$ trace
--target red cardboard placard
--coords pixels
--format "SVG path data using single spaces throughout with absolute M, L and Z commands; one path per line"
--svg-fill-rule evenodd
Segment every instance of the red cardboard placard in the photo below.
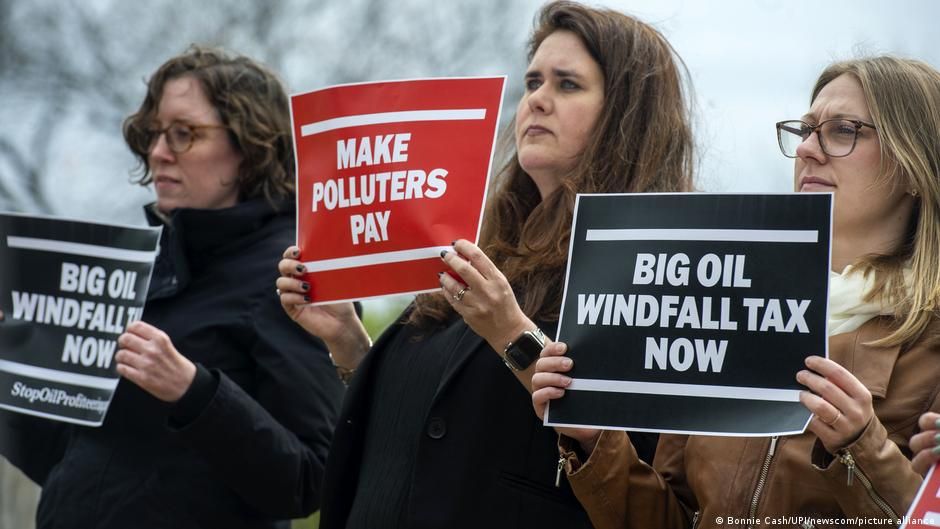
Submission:
M 438 273 L 446 269 L 438 254 L 459 237 L 476 242 L 485 200 L 506 77 L 482 78 L 448 78 L 379 82 L 336 86 L 291 96 L 291 111 L 297 167 L 297 237 L 314 304 L 434 290 L 438 288 Z
M 940 527 L 940 472 L 938 472 L 936 463 L 928 473 L 907 515 L 903 519 L 903 524 L 900 529 L 905 529 L 909 527 Z

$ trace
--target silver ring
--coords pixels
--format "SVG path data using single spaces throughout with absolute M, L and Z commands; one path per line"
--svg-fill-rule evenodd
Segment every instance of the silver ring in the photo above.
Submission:
M 458 302 L 460 302 L 463 298 L 466 293 L 470 290 L 469 287 L 465 287 L 460 289 L 457 293 L 453 295 L 453 299 Z
M 282 293 L 281 292 L 279 288 L 277 288 L 276 290 L 276 294 L 279 298 L 280 297 Z

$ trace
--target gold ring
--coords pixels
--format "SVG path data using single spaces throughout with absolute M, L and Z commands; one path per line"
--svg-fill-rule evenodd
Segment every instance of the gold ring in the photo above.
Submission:
M 465 287 L 460 289 L 457 293 L 453 295 L 453 299 L 458 302 L 462 300 L 465 294 L 469 291 L 469 287 Z
M 832 427 L 835 425 L 842 416 L 842 412 L 837 410 L 837 414 L 833 420 L 828 422 L 827 421 L 823 421 L 827 426 Z

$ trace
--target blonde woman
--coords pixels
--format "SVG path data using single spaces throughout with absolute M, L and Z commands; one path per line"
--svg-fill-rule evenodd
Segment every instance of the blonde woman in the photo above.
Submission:
M 628 433 L 610 431 L 564 430 L 563 445 L 569 482 L 597 528 L 632 527 L 720 527 L 726 521 L 742 526 L 765 525 L 786 516 L 840 519 L 863 517 L 867 525 L 891 527 L 906 512 L 923 478 L 912 463 L 908 440 L 918 428 L 917 419 L 922 413 L 940 411 L 940 339 L 936 311 L 940 297 L 940 106 L 940 73 L 924 63 L 885 56 L 835 63 L 822 72 L 813 91 L 809 111 L 801 118 L 776 124 L 782 153 L 795 159 L 794 186 L 796 191 L 832 191 L 834 199 L 829 359 L 810 357 L 795 379 L 807 387 L 800 400 L 814 415 L 804 435 L 775 438 L 739 438 L 662 435 L 652 466 L 637 459 Z M 542 416 L 547 401 L 561 396 L 569 381 L 562 343 L 545 347 L 533 378 L 535 412 Z

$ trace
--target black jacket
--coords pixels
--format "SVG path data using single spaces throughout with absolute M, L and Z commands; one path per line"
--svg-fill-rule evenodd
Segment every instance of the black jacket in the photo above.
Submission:
M 177 349 L 196 363 L 199 371 L 191 388 L 179 403 L 167 406 L 126 380 L 121 380 L 102 428 L 63 426 L 64 452 L 58 462 L 45 464 L 30 450 L 13 450 L 10 458 L 43 486 L 37 521 L 39 529 L 214 528 L 268 528 L 289 526 L 280 520 L 305 516 L 318 507 L 323 469 L 343 389 L 323 345 L 288 319 L 279 305 L 274 286 L 280 254 L 294 241 L 294 210 L 289 204 L 278 214 L 261 199 L 220 210 L 177 210 L 165 227 L 143 320 L 167 332 Z M 57 450 L 57 441 L 49 440 L 46 455 Z M 150 223 L 160 222 L 147 209 Z M 30 418 L 18 418 L 14 423 L 23 425 Z
M 551 428 L 544 427 L 533 413 L 529 394 L 484 340 L 468 329 L 462 336 L 440 382 L 429 413 L 424 419 L 425 428 L 419 444 L 407 508 L 406 527 L 426 529 L 576 528 L 590 528 L 590 522 L 572 493 L 562 472 L 560 487 L 555 486 L 558 459 L 557 436 Z M 340 529 L 345 526 L 356 491 L 374 376 L 382 359 L 389 355 L 407 353 L 387 348 L 395 333 L 403 331 L 403 325 L 395 324 L 386 331 L 360 366 L 348 390 L 327 465 L 320 529 Z M 460 319 L 450 325 L 467 326 Z

